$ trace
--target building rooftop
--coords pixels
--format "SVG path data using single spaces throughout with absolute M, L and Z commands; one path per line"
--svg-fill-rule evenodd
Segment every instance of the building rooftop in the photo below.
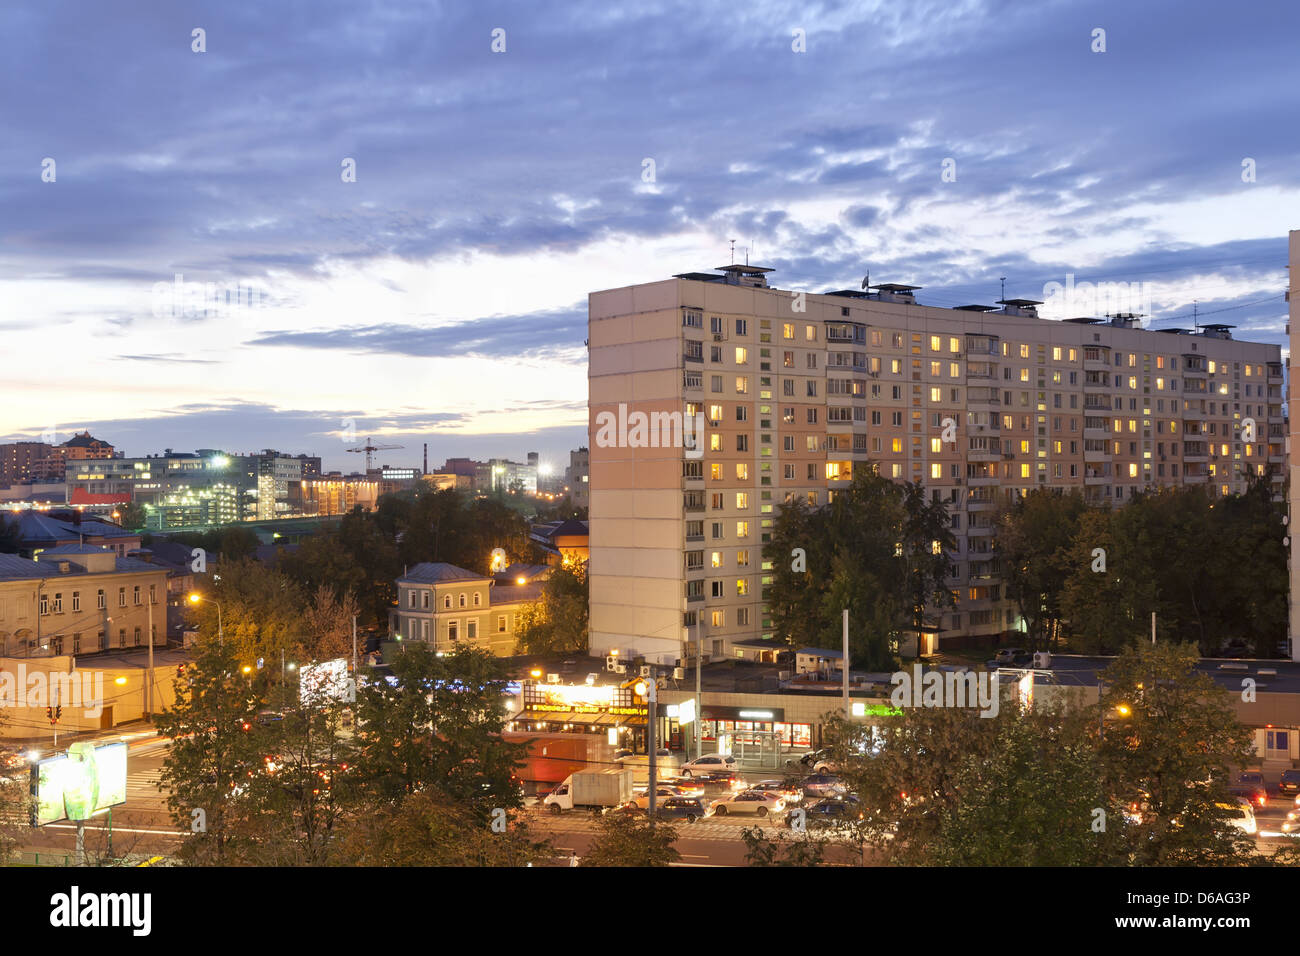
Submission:
M 404 575 L 397 579 L 399 583 L 426 584 L 434 584 L 451 581 L 487 580 L 489 576 L 476 573 L 445 562 L 422 562 L 408 569 Z

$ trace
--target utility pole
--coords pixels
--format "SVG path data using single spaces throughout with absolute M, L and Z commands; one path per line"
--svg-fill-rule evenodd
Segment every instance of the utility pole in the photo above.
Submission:
M 702 756 L 702 716 L 701 693 L 702 650 L 703 644 L 702 631 L 697 619 L 696 629 L 697 647 L 695 682 L 695 725 L 694 730 L 696 741 L 696 757 Z
M 849 695 L 849 612 L 846 607 L 843 611 L 842 616 L 843 690 L 844 711 L 846 720 L 851 718 L 851 707 Z
M 657 678 L 652 667 L 652 672 L 648 681 L 648 747 L 649 751 L 648 768 L 648 816 L 651 826 L 653 826 L 656 810 L 656 753 L 657 747 L 656 736 L 657 708 Z
M 357 646 L 356 615 L 353 615 L 352 620 L 352 669 L 354 676 L 354 680 L 357 669 Z
M 1156 613 L 1154 610 L 1151 615 L 1151 641 L 1154 646 L 1156 643 Z
M 148 613 L 148 684 L 146 698 L 146 717 L 151 723 L 153 714 L 154 664 L 154 639 L 153 606 L 155 592 L 151 585 L 149 594 Z

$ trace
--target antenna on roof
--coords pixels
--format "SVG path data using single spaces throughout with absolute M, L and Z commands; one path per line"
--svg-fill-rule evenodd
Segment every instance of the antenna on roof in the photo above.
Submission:
M 1193 305 L 1194 329 L 1199 330 L 1198 317 L 1198 300 L 1194 300 Z
M 1001 289 L 1001 299 L 1005 300 L 1005 285 L 1006 277 L 1000 277 Z
M 735 244 L 736 240 L 734 238 L 729 240 L 731 247 L 731 264 L 734 265 L 735 263 Z

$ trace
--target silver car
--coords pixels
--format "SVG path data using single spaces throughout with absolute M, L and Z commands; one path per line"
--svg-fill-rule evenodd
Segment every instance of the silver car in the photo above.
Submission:
M 724 816 L 730 814 L 747 814 L 765 817 L 771 814 L 781 814 L 785 808 L 785 801 L 779 793 L 751 790 L 746 790 L 727 795 L 712 802 L 710 812 L 716 816 Z

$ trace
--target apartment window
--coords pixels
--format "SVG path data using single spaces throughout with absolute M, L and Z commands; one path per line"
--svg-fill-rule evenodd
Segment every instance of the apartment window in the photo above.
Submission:
M 506 622 L 506 615 L 497 615 L 497 633 L 505 633 L 507 629 Z
M 784 339 L 791 340 L 795 338 L 795 328 L 793 323 L 783 323 L 782 330 L 782 336 Z
M 467 639 L 472 640 L 477 638 L 477 619 L 471 619 L 467 621 L 466 628 L 466 633 Z
M 141 627 L 135 626 L 133 633 L 133 646 L 140 646 L 141 643 L 142 631 Z
M 807 412 L 806 417 L 808 424 L 818 424 L 818 410 L 815 408 L 809 408 L 805 411 Z
M 104 589 L 97 589 L 97 609 L 106 609 L 106 595 Z
M 430 608 L 430 593 L 427 591 L 422 591 L 422 609 L 427 610 Z
M 452 599 L 450 594 L 444 595 L 444 609 L 452 609 Z
M 748 363 L 748 352 L 747 348 L 741 347 L 735 347 L 734 354 L 736 365 L 743 365 Z
M 447 639 L 450 641 L 457 641 L 459 638 L 459 622 L 454 620 L 447 622 Z
M 712 316 L 710 319 L 710 329 L 712 334 L 718 335 L 722 334 L 724 330 L 722 317 Z
M 748 451 L 748 435 L 742 435 L 736 435 L 736 452 L 744 452 Z
M 80 596 L 79 592 L 72 592 L 71 607 L 72 612 L 76 613 L 80 611 Z
M 817 341 L 817 334 L 816 327 L 811 325 L 805 326 L 805 335 L 806 341 L 813 342 Z
M 479 592 L 475 592 L 473 596 L 473 606 L 477 607 L 481 606 L 481 596 Z
M 737 394 L 747 394 L 749 390 L 748 385 L 749 380 L 747 376 L 737 376 L 735 382 L 736 390 Z
M 119 628 L 119 648 L 124 648 L 126 645 L 126 628 Z
M 742 336 L 747 334 L 747 320 L 743 319 L 735 319 L 735 331 L 737 336 Z
M 417 607 L 417 592 L 413 589 L 407 591 L 408 597 L 408 608 L 413 609 Z
M 118 597 L 119 599 L 118 604 L 119 608 L 124 608 L 127 606 L 126 593 L 125 587 L 120 587 Z
M 458 597 L 458 608 L 465 608 L 467 605 L 467 597 L 465 593 L 460 593 Z
M 744 463 L 737 463 L 735 467 L 736 473 L 736 478 L 739 480 L 748 480 L 748 465 Z
M 710 389 L 712 393 L 721 393 L 723 390 L 723 379 L 722 375 L 710 375 Z
M 683 309 L 683 326 L 687 327 L 702 328 L 702 311 L 693 309 Z
M 750 532 L 750 525 L 748 521 L 736 521 L 736 538 L 747 538 Z
M 737 567 L 747 567 L 749 564 L 749 552 L 747 549 L 737 550 L 736 557 L 736 561 Z

